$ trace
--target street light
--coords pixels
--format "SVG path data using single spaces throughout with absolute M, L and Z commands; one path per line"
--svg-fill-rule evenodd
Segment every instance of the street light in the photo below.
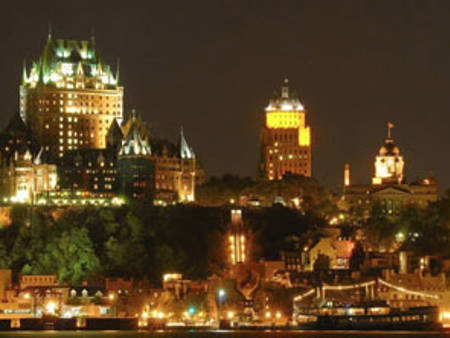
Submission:
M 221 309 L 222 305 L 226 296 L 226 291 L 222 288 L 218 290 L 218 318 L 220 321 L 220 317 Z
M 53 301 L 48 301 L 46 305 L 46 313 L 51 315 L 55 315 L 55 313 L 57 309 L 57 304 Z
M 218 294 L 219 300 L 222 301 L 222 299 L 226 297 L 226 293 L 224 289 L 219 289 Z

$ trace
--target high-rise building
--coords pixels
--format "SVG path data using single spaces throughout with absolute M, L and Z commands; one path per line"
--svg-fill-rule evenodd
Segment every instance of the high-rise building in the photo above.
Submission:
M 123 88 L 119 86 L 119 63 L 114 73 L 99 54 L 94 37 L 87 41 L 56 39 L 49 34 L 42 54 L 38 61 L 33 62 L 30 70 L 24 63 L 22 84 L 20 88 L 20 113 L 23 119 L 29 126 L 43 148 L 45 157 L 54 163 L 68 150 L 87 148 L 101 149 L 106 147 L 106 134 L 115 118 L 121 124 L 123 113 Z
M 304 107 L 294 92 L 289 89 L 287 78 L 281 89 L 281 93 L 271 100 L 265 110 L 265 115 L 260 137 L 261 147 L 260 172 L 262 176 L 270 180 L 281 180 L 285 174 L 294 174 L 307 176 L 311 176 L 311 141 L 310 128 L 306 123 L 306 112 Z

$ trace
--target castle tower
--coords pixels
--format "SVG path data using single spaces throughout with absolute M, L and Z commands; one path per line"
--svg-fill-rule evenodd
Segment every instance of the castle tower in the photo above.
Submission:
M 142 199 L 152 201 L 154 193 L 155 173 L 155 166 L 154 162 L 151 158 L 152 151 L 147 139 L 143 136 L 140 130 L 142 127 L 134 114 L 129 123 L 129 127 L 123 138 L 121 147 L 119 151 L 118 160 L 118 169 L 121 192 L 130 198 L 135 199 Z
M 56 162 L 68 150 L 87 148 L 105 148 L 105 136 L 115 118 L 120 125 L 123 115 L 123 88 L 119 86 L 119 70 L 113 71 L 110 66 L 104 62 L 97 49 L 94 38 L 88 41 L 55 39 L 50 33 L 40 59 L 33 62 L 28 73 L 25 63 L 20 88 L 20 113 L 22 118 L 30 127 L 44 150 L 44 156 Z
M 311 176 L 311 145 L 310 128 L 306 123 L 306 112 L 298 97 L 289 89 L 288 82 L 286 78 L 281 89 L 281 94 L 270 101 L 269 105 L 265 108 L 265 117 L 260 136 L 261 147 L 260 172 L 262 176 L 270 180 L 281 180 L 285 174 L 295 174 L 307 176 Z
M 192 148 L 188 144 L 184 135 L 183 128 L 181 128 L 179 145 L 180 151 L 180 157 L 181 177 L 179 191 L 179 200 L 182 202 L 193 202 L 195 199 L 195 154 Z
M 372 180 L 372 184 L 400 184 L 404 182 L 404 176 L 403 172 L 404 168 L 404 163 L 403 156 L 401 156 L 399 147 L 395 143 L 392 137 L 392 130 L 394 126 L 390 121 L 387 125 L 388 130 L 387 137 L 384 141 L 375 160 L 375 175 Z
M 351 181 L 350 178 L 350 164 L 346 163 L 344 169 L 344 187 L 348 187 L 349 186 Z

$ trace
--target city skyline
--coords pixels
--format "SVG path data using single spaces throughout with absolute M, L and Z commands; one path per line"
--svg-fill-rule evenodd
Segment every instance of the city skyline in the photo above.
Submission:
M 369 4 L 348 2 L 326 6 L 289 2 L 282 9 L 269 3 L 213 4 L 191 8 L 180 6 L 174 11 L 159 3 L 151 10 L 139 6 L 119 11 L 113 5 L 104 9 L 99 3 L 89 6 L 82 1 L 76 4 L 47 5 L 22 13 L 19 8 L 13 8 L 4 20 L 5 28 L 2 38 L 9 47 L 3 58 L 2 109 L 1 127 L 5 126 L 11 115 L 18 110 L 18 88 L 23 59 L 30 61 L 38 56 L 47 37 L 47 22 L 52 22 L 54 37 L 63 38 L 88 39 L 94 26 L 97 44 L 106 56 L 118 56 L 121 60 L 121 76 L 125 90 L 125 110 L 128 115 L 134 106 L 161 136 L 174 135 L 182 124 L 189 130 L 189 139 L 209 175 L 220 175 L 227 172 L 256 177 L 258 158 L 258 140 L 259 124 L 273 91 L 278 89 L 286 76 L 304 104 L 312 130 L 312 173 L 322 182 L 335 188 L 341 185 L 344 163 L 352 162 L 352 181 L 368 184 L 373 173 L 373 158 L 385 133 L 385 123 L 391 119 L 396 125 L 394 135 L 403 152 L 406 162 L 406 178 L 410 181 L 433 170 L 444 192 L 450 182 L 444 175 L 450 166 L 450 162 L 435 154 L 448 152 L 450 141 L 445 138 L 449 117 L 445 114 L 449 108 L 445 92 L 446 76 L 450 71 L 446 61 L 449 51 L 446 42 L 446 6 L 394 4 Z M 64 5 L 68 13 L 76 7 L 78 13 L 72 22 L 65 20 Z M 121 22 L 128 27 L 124 30 L 110 22 Z M 104 19 L 97 19 L 100 9 L 105 12 Z M 12 25 L 14 19 L 23 24 Z

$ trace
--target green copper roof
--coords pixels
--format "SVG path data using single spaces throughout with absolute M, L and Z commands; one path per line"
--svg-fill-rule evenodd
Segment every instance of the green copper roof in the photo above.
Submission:
M 34 86 L 38 84 L 53 85 L 59 87 L 82 86 L 86 88 L 116 88 L 118 85 L 118 77 L 119 73 L 118 64 L 114 75 L 110 65 L 106 64 L 101 57 L 93 39 L 89 40 L 77 40 L 53 39 L 50 34 L 40 58 L 38 62 L 33 62 L 29 76 L 25 65 L 23 72 L 23 82 L 25 85 Z

